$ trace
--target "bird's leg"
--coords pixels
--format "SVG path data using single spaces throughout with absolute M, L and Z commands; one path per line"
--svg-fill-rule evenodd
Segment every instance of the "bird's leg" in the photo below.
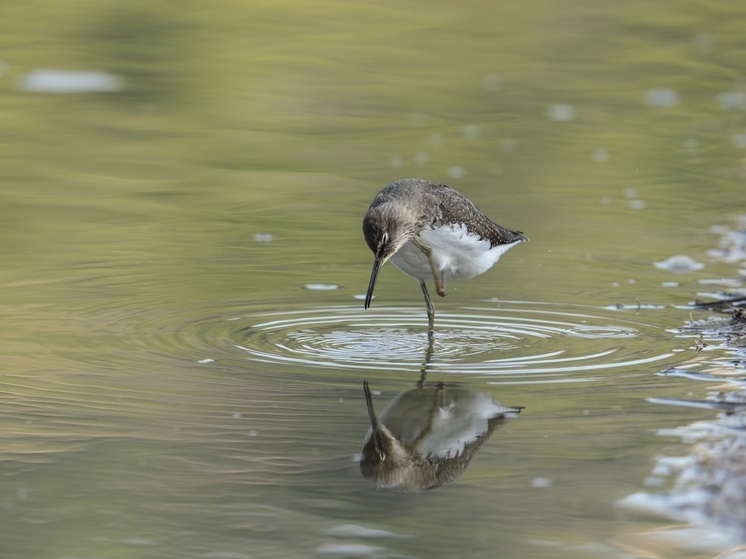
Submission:
M 425 245 L 416 237 L 414 237 L 411 242 L 418 248 L 421 250 L 428 260 L 436 287 L 436 291 L 440 297 L 446 297 L 444 272 L 438 273 L 432 257 L 432 252 L 430 248 Z
M 428 335 L 430 341 L 430 336 L 434 329 L 434 307 L 429 295 L 425 282 L 420 280 L 420 286 L 424 296 L 427 308 L 428 324 Z
M 434 333 L 433 329 L 431 325 L 427 332 L 428 340 L 428 346 L 425 355 L 424 361 L 420 370 L 421 374 L 420 378 L 417 384 L 418 388 L 423 388 L 427 375 L 428 370 L 432 357 L 434 350 Z
M 445 404 L 445 395 L 444 391 L 445 389 L 445 385 L 443 382 L 439 382 L 437 386 L 438 390 L 437 391 L 439 398 L 438 397 L 439 401 L 438 407 L 443 409 L 446 407 Z

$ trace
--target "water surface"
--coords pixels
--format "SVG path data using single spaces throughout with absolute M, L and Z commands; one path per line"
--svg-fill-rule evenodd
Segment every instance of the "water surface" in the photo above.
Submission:
M 650 398 L 705 397 L 710 385 L 655 375 L 672 366 L 709 371 L 725 354 L 698 351 L 694 339 L 678 330 L 695 311 L 683 307 L 700 293 L 741 285 L 743 260 L 710 253 L 746 212 L 743 41 L 746 19 L 737 2 L 708 2 L 461 4 L 421 2 L 362 5 L 336 2 L 168 3 L 39 2 L 0 7 L 0 111 L 3 117 L 0 203 L 3 367 L 0 379 L 0 556 L 23 558 L 207 557 L 212 558 L 340 556 L 421 557 L 713 557 L 735 544 L 707 526 L 708 545 L 653 537 L 672 521 L 616 505 L 629 494 L 667 489 L 647 486 L 654 457 L 684 455 L 690 447 L 680 437 L 657 434 L 715 416 L 714 410 L 657 405 Z M 436 334 L 430 347 L 424 305 L 418 285 L 389 265 L 382 268 L 371 310 L 361 308 L 373 258 L 362 238 L 361 217 L 376 191 L 395 179 L 415 176 L 451 184 L 502 225 L 523 231 L 531 241 L 512 249 L 484 276 L 450 284 L 447 298 L 436 300 Z M 370 381 L 378 409 L 415 385 L 424 373 L 429 382 L 455 383 L 524 410 L 483 444 L 460 479 L 429 492 L 403 495 L 378 490 L 360 475 L 357 460 L 369 424 L 361 383 Z M 705 266 L 683 273 L 653 265 L 683 254 Z

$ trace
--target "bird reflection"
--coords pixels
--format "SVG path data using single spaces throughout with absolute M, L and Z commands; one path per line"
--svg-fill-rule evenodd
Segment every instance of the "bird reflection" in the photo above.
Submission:
M 523 408 L 504 406 L 483 393 L 443 383 L 425 386 L 422 379 L 417 387 L 397 396 L 376 416 L 368 383 L 364 381 L 364 393 L 371 425 L 365 439 L 360 464 L 361 473 L 382 489 L 404 492 L 415 492 L 434 488 L 454 480 L 464 472 L 476 451 L 506 419 L 516 417 Z

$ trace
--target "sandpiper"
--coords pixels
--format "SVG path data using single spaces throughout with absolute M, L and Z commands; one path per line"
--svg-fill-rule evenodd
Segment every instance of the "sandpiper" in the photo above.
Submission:
M 364 238 L 374 254 L 374 262 L 365 300 L 365 309 L 369 308 L 378 274 L 382 265 L 389 260 L 399 269 L 419 282 L 426 302 L 429 329 L 432 333 L 434 322 L 434 308 L 425 283 L 427 279 L 434 279 L 437 293 L 442 297 L 446 295 L 445 280 L 475 277 L 494 265 L 502 254 L 515 245 L 527 240 L 520 231 L 507 229 L 491 221 L 468 199 L 448 186 L 420 179 L 402 179 L 389 184 L 378 193 L 368 208 L 363 221 Z

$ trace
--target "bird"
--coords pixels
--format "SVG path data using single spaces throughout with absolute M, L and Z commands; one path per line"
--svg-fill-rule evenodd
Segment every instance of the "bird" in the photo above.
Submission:
M 419 282 L 427 307 L 429 333 L 434 329 L 434 307 L 424 281 L 433 279 L 438 296 L 446 297 L 446 280 L 470 278 L 483 273 L 493 266 L 502 254 L 517 244 L 528 240 L 521 232 L 503 227 L 490 220 L 467 198 L 447 185 L 416 178 L 396 180 L 383 188 L 374 198 L 366 212 L 363 221 L 364 240 L 375 256 L 364 304 L 366 311 L 370 306 L 377 278 L 381 268 L 388 260 L 400 270 Z
M 524 407 L 508 407 L 496 401 L 486 394 L 442 382 L 431 386 L 421 386 L 399 394 L 377 415 L 374 409 L 369 383 L 365 380 L 363 387 L 370 423 L 364 442 L 359 466 L 362 475 L 373 482 L 378 488 L 400 492 L 416 492 L 434 488 L 454 480 L 464 472 L 480 446 L 490 438 L 494 431 L 509 419 L 517 417 Z

